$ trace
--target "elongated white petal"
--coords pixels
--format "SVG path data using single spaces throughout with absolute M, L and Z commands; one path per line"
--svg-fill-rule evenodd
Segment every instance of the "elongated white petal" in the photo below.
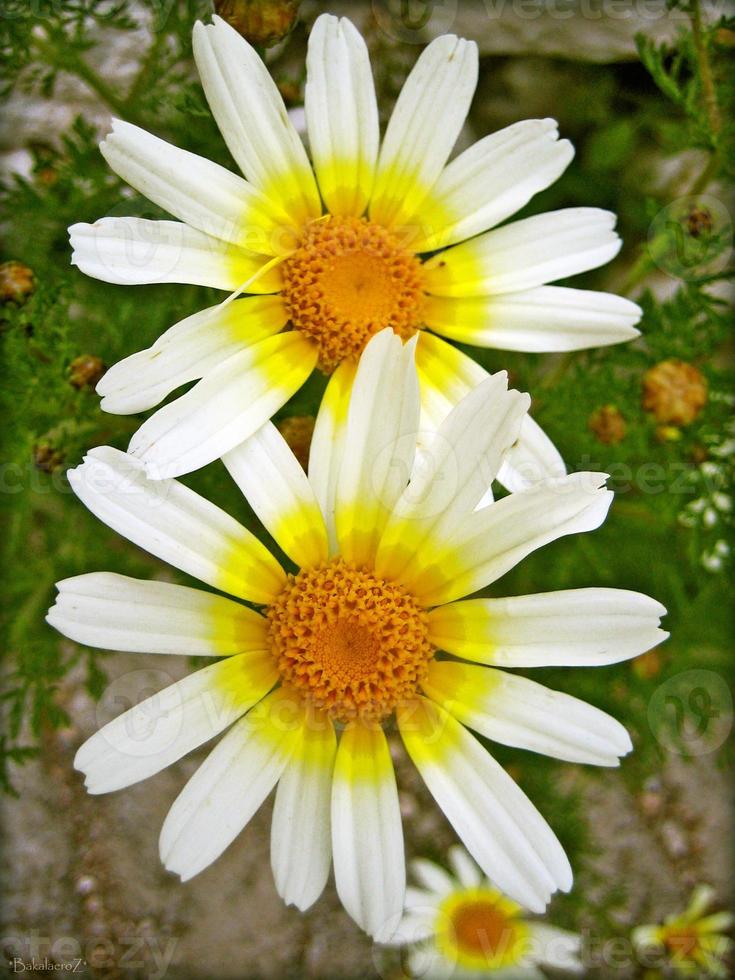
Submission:
M 271 422 L 267 422 L 245 441 L 223 456 L 222 460 L 260 520 L 286 554 L 300 567 L 318 566 L 328 558 L 328 542 L 325 524 L 312 488 L 303 469 L 292 453 L 282 435 Z
M 610 261 L 620 249 L 622 243 L 614 230 L 615 214 L 595 208 L 569 208 L 530 217 L 491 231 L 440 253 L 430 259 L 424 266 L 427 292 L 441 296 L 481 296 L 525 290 L 586 271 Z
M 214 16 L 212 25 L 206 26 L 199 22 L 195 25 L 193 39 L 194 55 L 209 105 L 233 157 L 250 181 L 279 205 L 297 227 L 322 213 L 318 192 L 304 147 L 289 117 L 275 83 L 257 53 L 241 35 L 221 18 Z
M 304 97 L 310 148 L 323 201 L 331 214 L 360 216 L 365 210 L 372 190 L 379 145 L 379 130 L 377 104 L 367 48 L 362 37 L 349 20 L 323 14 L 316 21 L 310 34 L 307 61 L 307 78 Z
M 288 223 L 288 215 L 245 180 L 222 167 L 197 155 L 181 149 L 129 123 L 113 120 L 113 130 L 100 145 L 100 150 L 111 168 L 128 183 L 170 214 L 194 228 L 213 237 L 256 252 L 270 255 L 281 254 L 294 246 L 286 243 L 283 229 Z
M 335 522 L 336 490 L 344 450 L 351 390 L 356 371 L 356 362 L 344 361 L 332 375 L 322 398 L 316 419 L 309 452 L 308 475 L 321 509 L 328 531 L 330 554 L 335 554 L 337 550 Z
M 385 737 L 381 728 L 356 722 L 347 726 L 340 739 L 335 766 L 331 813 L 334 868 L 337 891 L 346 910 L 362 929 L 378 941 L 392 934 L 400 920 L 405 890 L 405 863 L 401 819 L 393 766 Z
M 434 186 L 422 209 L 425 226 L 431 231 L 415 245 L 417 251 L 429 251 L 462 241 L 493 227 L 525 206 L 532 196 L 552 184 L 564 171 L 575 153 L 569 140 L 558 140 L 558 125 L 552 118 L 520 121 L 476 142 L 447 165 Z
M 456 844 L 449 848 L 448 855 L 450 865 L 460 884 L 465 888 L 475 888 L 479 886 L 482 880 L 482 874 L 479 868 L 463 847 Z
M 131 440 L 129 451 L 143 460 L 150 476 L 155 479 L 176 476 L 195 470 L 220 457 L 247 438 L 270 418 L 306 380 L 315 366 L 317 355 L 316 348 L 298 332 L 292 331 L 267 338 L 233 355 L 210 372 L 187 393 L 160 409 L 144 423 Z
M 96 387 L 97 393 L 103 396 L 101 407 L 106 411 L 117 414 L 127 414 L 143 411 L 154 406 L 179 386 L 203 377 L 233 354 L 281 330 L 289 318 L 279 295 L 240 299 L 225 306 L 211 307 L 186 318 L 170 328 L 149 348 L 131 355 L 110 368 Z
M 146 477 L 142 463 L 126 454 L 110 447 L 99 447 L 90 451 L 81 465 L 67 473 L 72 489 L 89 510 L 110 527 L 140 547 L 178 568 L 223 591 L 259 603 L 269 603 L 285 584 L 285 576 L 279 564 L 253 535 L 225 512 L 190 489 L 174 480 L 152 481 Z
M 529 396 L 507 390 L 507 374 L 502 372 L 488 377 L 453 408 L 419 457 L 410 483 L 396 504 L 381 539 L 375 564 L 377 573 L 394 579 L 400 577 L 407 563 L 428 543 L 430 547 L 451 539 L 458 524 L 471 514 L 496 475 L 505 452 L 517 437 L 522 419 L 530 402 Z
M 370 341 L 361 356 L 351 393 L 344 444 L 336 488 L 335 509 L 335 524 L 340 553 L 348 561 L 359 565 L 372 564 L 381 534 L 392 510 L 408 481 L 413 463 L 419 419 L 420 401 L 414 360 L 415 342 L 411 341 L 404 346 L 400 338 L 390 329 L 385 329 Z
M 380 152 L 370 212 L 371 219 L 388 227 L 398 227 L 413 222 L 417 237 L 423 237 L 421 216 L 417 212 L 442 171 L 462 127 L 477 83 L 478 57 L 476 44 L 449 34 L 436 39 L 422 52 L 404 85 L 390 119 Z
M 562 971 L 566 974 L 584 974 L 586 970 L 585 965 L 580 958 L 582 947 L 582 937 L 573 933 L 551 926 L 544 922 L 528 922 L 529 936 L 529 943 L 532 947 L 534 960 L 539 963 Z
M 532 911 L 542 912 L 555 889 L 569 890 L 572 882 L 571 868 L 562 848 L 548 824 L 521 790 L 473 736 L 440 706 L 425 698 L 410 706 L 402 706 L 398 712 L 399 727 L 408 752 L 421 774 L 427 786 L 467 849 L 488 877 L 507 895 Z
M 418 882 L 436 896 L 444 897 L 457 887 L 451 877 L 442 867 L 427 859 L 420 858 L 413 860 L 410 864 L 410 872 Z
M 331 834 L 330 815 L 332 779 L 336 749 L 336 739 L 333 724 L 325 715 L 308 714 L 291 758 L 279 782 L 274 805 L 271 836 L 271 861 L 276 887 L 282 900 L 304 911 L 316 901 L 326 885 L 331 864 Z
M 430 664 L 424 689 L 428 696 L 439 703 L 465 725 L 494 741 L 537 752 L 567 761 L 606 766 L 617 766 L 620 757 L 633 749 L 626 729 L 611 716 L 577 698 L 548 688 L 531 680 L 491 668 L 445 661 L 435 661 Z
M 476 361 L 440 338 L 422 331 L 417 348 L 416 359 L 422 403 L 422 430 L 437 430 L 456 404 L 490 376 Z M 527 413 L 522 419 L 517 441 L 505 451 L 497 477 L 498 481 L 513 493 L 553 476 L 561 476 L 566 472 L 563 460 L 551 441 Z
M 70 240 L 73 250 L 71 262 L 87 275 L 106 282 L 125 285 L 160 283 L 185 283 L 232 291 L 253 278 L 266 263 L 269 258 L 227 243 L 181 223 L 122 216 L 102 218 L 92 224 L 78 223 L 69 228 Z M 276 268 L 255 279 L 248 288 L 251 293 L 271 293 L 280 290 L 280 274 Z
M 615 663 L 641 654 L 665 640 L 668 634 L 659 628 L 659 620 L 667 612 L 660 603 L 640 593 L 620 589 L 588 588 L 506 598 L 478 599 L 447 604 L 430 612 L 429 626 L 432 643 L 439 648 L 479 663 L 510 667 L 565 666 L 591 666 Z
M 517 440 L 506 452 L 497 476 L 498 482 L 512 493 L 527 489 L 552 477 L 560 477 L 566 475 L 566 466 L 557 448 L 547 434 L 531 416 L 527 414 L 523 418 Z
M 640 335 L 635 326 L 642 314 L 640 307 L 627 299 L 608 293 L 549 286 L 542 286 L 532 289 L 493 296 L 474 296 L 467 298 L 441 296 L 427 297 L 424 316 L 427 326 L 453 340 L 478 346 L 509 350 L 535 352 L 560 352 L 614 344 L 630 340 Z
M 216 860 L 244 828 L 277 782 L 288 763 L 300 729 L 298 722 L 284 724 L 279 706 L 283 703 L 282 691 L 278 690 L 267 697 L 226 734 L 193 775 L 172 805 L 162 827 L 159 844 L 161 859 L 167 869 L 179 875 L 183 881 L 190 879 Z
M 166 582 L 140 580 L 108 572 L 98 572 L 66 579 L 57 583 L 58 595 L 46 618 L 47 622 L 66 636 L 85 645 L 111 650 L 194 656 L 223 656 L 251 650 L 268 649 L 265 619 L 249 608 L 221 596 Z
M 105 793 L 125 787 L 157 773 L 226 728 L 264 696 L 278 679 L 272 655 L 268 651 L 239 654 L 208 666 L 182 679 L 136 705 L 106 725 L 85 742 L 77 752 L 73 765 L 86 776 L 85 784 L 90 793 Z
M 398 541 L 394 549 L 396 567 L 402 568 L 399 579 L 425 606 L 442 604 L 472 593 L 494 581 L 537 548 L 564 535 L 595 529 L 603 522 L 612 499 L 612 493 L 602 488 L 605 474 L 577 473 L 566 477 L 550 480 L 506 497 L 472 513 L 457 526 L 451 539 L 424 545 L 419 555 L 411 554 L 411 541 L 406 542 L 406 554 L 401 554 Z

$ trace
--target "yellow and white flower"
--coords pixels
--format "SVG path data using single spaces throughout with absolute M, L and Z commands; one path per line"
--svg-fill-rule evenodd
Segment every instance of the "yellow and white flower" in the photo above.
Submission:
M 612 766 L 631 749 L 630 737 L 617 720 L 575 698 L 496 668 L 606 664 L 630 658 L 661 642 L 660 604 L 638 593 L 596 588 L 510 598 L 459 599 L 492 583 L 533 550 L 559 537 L 601 525 L 612 499 L 601 474 L 580 473 L 547 481 L 476 509 L 507 448 L 516 438 L 529 398 L 508 388 L 504 375 L 491 376 L 453 409 L 421 455 L 415 452 L 420 405 L 414 346 L 384 329 L 366 346 L 350 389 L 331 386 L 317 416 L 308 478 L 271 422 L 224 456 L 224 463 L 266 529 L 298 570 L 291 573 L 238 521 L 175 480 L 150 481 L 140 460 L 108 447 L 94 449 L 68 477 L 76 494 L 95 515 L 136 544 L 232 598 L 99 572 L 62 581 L 48 622 L 76 641 L 109 649 L 223 657 L 107 724 L 80 748 L 76 760 L 92 793 L 114 791 L 151 775 L 230 727 L 173 804 L 162 830 L 159 849 L 165 866 L 187 880 L 214 861 L 236 837 L 277 782 L 271 858 L 278 890 L 285 900 L 305 909 L 321 894 L 333 859 L 337 889 L 348 912 L 367 932 L 380 937 L 403 909 L 405 870 L 396 783 L 383 724 L 395 717 L 409 755 L 475 860 L 510 897 L 540 912 L 556 889 L 571 887 L 571 869 L 557 838 L 531 802 L 467 729 L 494 740 L 571 761 Z
M 663 924 L 638 926 L 632 933 L 633 945 L 642 950 L 658 950 L 676 973 L 690 977 L 704 977 L 725 978 L 730 975 L 725 960 L 733 948 L 733 940 L 724 934 L 733 927 L 734 918 L 730 912 L 723 911 L 705 914 L 714 901 L 714 891 L 709 885 L 699 885 L 693 891 L 689 905 L 682 913 L 667 917 Z
M 490 976 L 498 980 L 545 980 L 539 967 L 547 966 L 564 971 L 566 975 L 584 970 L 580 959 L 581 937 L 537 919 L 528 918 L 524 909 L 496 888 L 462 847 L 456 846 L 449 849 L 449 861 L 453 874 L 426 858 L 411 862 L 411 870 L 420 887 L 407 887 L 404 915 L 391 940 L 391 944 L 408 946 L 407 965 L 410 976 L 424 980 L 472 980 Z
M 480 366 L 436 335 L 474 345 L 525 351 L 560 351 L 617 343 L 636 336 L 640 307 L 613 294 L 545 285 L 606 263 L 620 250 L 612 213 L 594 208 L 569 208 L 497 226 L 558 178 L 574 154 L 552 119 L 522 121 L 484 138 L 447 163 L 473 98 L 478 69 L 476 44 L 453 36 L 439 37 L 425 49 L 405 83 L 381 143 L 376 98 L 366 44 L 350 21 L 322 14 L 309 36 L 305 106 L 311 162 L 264 64 L 249 44 L 221 19 L 194 27 L 194 52 L 207 99 L 227 145 L 245 178 L 120 120 L 100 147 L 106 160 L 121 177 L 177 221 L 115 216 L 71 227 L 72 262 L 89 275 L 114 283 L 192 282 L 228 291 L 231 299 L 173 325 L 151 348 L 128 357 L 109 370 L 98 386 L 104 410 L 125 414 L 149 410 L 180 386 L 201 379 L 189 391 L 156 412 L 134 435 L 129 452 L 142 459 L 151 478 L 177 476 L 212 462 L 251 435 L 289 399 L 318 366 L 341 389 L 369 337 L 388 326 L 405 340 L 419 332 L 416 359 L 428 412 L 433 416 L 487 375 Z M 564 474 L 563 463 L 552 443 L 529 417 L 500 477 L 512 490 L 534 478 Z

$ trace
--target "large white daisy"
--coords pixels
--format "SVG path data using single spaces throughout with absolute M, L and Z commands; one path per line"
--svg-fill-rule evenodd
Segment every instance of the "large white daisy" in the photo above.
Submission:
M 165 866 L 187 880 L 214 861 L 236 837 L 277 782 L 272 838 L 272 862 L 277 888 L 285 900 L 305 909 L 320 895 L 333 860 L 337 888 L 347 912 L 369 933 L 382 938 L 403 908 L 405 878 L 401 822 L 394 774 L 383 725 L 395 718 L 407 752 L 475 860 L 509 896 L 533 910 L 542 910 L 556 888 L 570 888 L 572 871 L 557 838 L 532 803 L 471 733 L 571 761 L 611 766 L 632 747 L 621 724 L 590 705 L 498 667 L 607 664 L 640 654 L 667 636 L 657 627 L 663 607 L 640 593 L 596 588 L 509 598 L 460 599 L 492 583 L 533 550 L 561 536 L 599 526 L 613 495 L 601 487 L 605 475 L 584 473 L 553 479 L 477 509 L 520 425 L 529 397 L 507 389 L 505 377 L 490 377 L 455 406 L 421 455 L 416 453 L 419 400 L 414 348 L 385 329 L 368 343 L 349 391 L 331 387 L 318 413 L 308 478 L 270 421 L 223 459 L 259 519 L 297 570 L 289 574 L 263 544 L 232 517 L 173 479 L 150 481 L 140 460 L 108 447 L 94 449 L 69 476 L 74 491 L 92 512 L 131 541 L 234 599 L 172 584 L 97 573 L 64 580 L 47 620 L 64 634 L 90 646 L 130 651 L 223 657 L 113 720 L 80 748 L 76 760 L 94 794 L 115 790 L 152 775 L 220 732 L 229 729 L 174 802 L 162 829 L 159 848 Z
M 524 909 L 499 891 L 462 847 L 453 846 L 448 855 L 452 874 L 435 863 L 423 858 L 412 861 L 411 869 L 419 887 L 407 887 L 405 912 L 391 940 L 392 944 L 408 946 L 407 961 L 410 976 L 424 980 L 478 980 L 489 977 L 495 980 L 545 980 L 544 966 L 563 970 L 565 975 L 582 972 L 581 937 L 541 920 L 528 917 Z
M 448 34 L 427 46 L 404 85 L 381 143 L 375 93 L 366 44 L 350 21 L 322 14 L 309 38 L 305 103 L 311 163 L 274 83 L 254 49 L 221 19 L 194 27 L 194 52 L 206 95 L 225 141 L 245 178 L 118 120 L 100 148 L 108 163 L 123 179 L 178 220 L 169 222 L 114 216 L 70 228 L 74 261 L 84 273 L 113 283 L 199 283 L 243 296 L 188 317 L 165 332 L 151 348 L 115 364 L 98 385 L 105 411 L 126 414 L 150 409 L 180 386 L 201 379 L 189 391 L 156 412 L 134 435 L 129 452 L 142 459 L 151 478 L 177 476 L 212 462 L 251 435 L 289 399 L 316 368 L 332 376 L 332 387 L 344 386 L 367 339 L 386 326 L 405 339 L 419 333 L 416 361 L 427 407 L 443 409 L 486 372 L 436 335 L 475 345 L 522 351 L 564 351 L 625 341 L 637 335 L 638 305 L 612 294 L 545 285 L 607 263 L 621 247 L 612 213 L 594 208 L 569 208 L 497 226 L 559 177 L 574 155 L 569 140 L 560 140 L 554 119 L 521 121 L 483 139 L 446 163 L 466 117 L 477 81 L 477 45 Z M 500 477 L 512 490 L 565 469 L 553 445 L 528 416 Z

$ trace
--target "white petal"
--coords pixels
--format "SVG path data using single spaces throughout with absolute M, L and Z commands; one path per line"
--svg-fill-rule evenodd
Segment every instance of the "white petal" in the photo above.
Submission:
M 427 679 L 423 686 L 428 696 L 442 705 L 461 722 L 490 740 L 540 753 L 567 761 L 605 766 L 617 766 L 619 758 L 633 749 L 626 729 L 614 718 L 581 700 L 546 687 L 531 680 L 487 667 L 435 660 L 430 665 Z
M 393 934 L 400 921 L 405 895 L 405 863 L 401 819 L 393 766 L 384 733 L 378 726 L 369 727 L 358 722 L 347 726 L 340 739 L 335 766 L 331 816 L 335 878 L 338 894 L 346 910 L 359 926 L 379 942 Z
M 437 254 L 424 265 L 427 292 L 441 296 L 479 296 L 524 290 L 589 270 L 610 261 L 620 249 L 621 242 L 614 230 L 615 214 L 595 208 L 568 208 L 523 219 L 494 230 Z
M 170 214 L 194 228 L 215 238 L 267 255 L 281 254 L 293 247 L 293 242 L 287 243 L 283 230 L 289 221 L 288 216 L 276 205 L 246 181 L 217 164 L 177 147 L 129 123 L 113 120 L 113 130 L 100 145 L 100 150 L 111 168 L 128 183 Z
M 422 331 L 417 348 L 416 360 L 422 401 L 422 429 L 437 430 L 453 407 L 490 376 L 476 361 L 440 338 Z M 506 450 L 497 477 L 498 481 L 512 493 L 549 477 L 562 475 L 566 472 L 563 460 L 552 442 L 527 413 L 522 419 L 517 441 Z M 493 494 L 489 494 L 480 502 L 480 506 L 490 502 Z
M 264 696 L 278 679 L 271 652 L 240 654 L 210 665 L 169 686 L 120 715 L 97 732 L 80 747 L 74 761 L 75 768 L 83 772 L 88 792 L 96 794 L 117 790 L 147 778 L 165 768 L 222 731 Z
M 280 296 L 246 297 L 228 304 L 211 307 L 186 318 L 165 331 L 152 347 L 129 356 L 109 369 L 97 386 L 97 393 L 103 396 L 101 409 L 116 414 L 136 413 L 151 408 L 179 386 L 203 377 L 233 354 L 281 330 L 287 321 L 288 317 Z
M 398 723 L 407 750 L 433 796 L 467 849 L 486 875 L 512 899 L 534 912 L 542 912 L 556 888 L 568 891 L 572 883 L 572 874 L 567 857 L 552 830 L 528 798 L 476 739 L 440 706 L 423 698 L 413 707 L 402 707 L 398 713 Z
M 318 191 L 304 147 L 289 117 L 278 89 L 262 61 L 251 45 L 220 17 L 214 16 L 212 25 L 205 27 L 200 21 L 195 25 L 193 39 L 194 55 L 208 102 L 230 151 L 245 175 L 262 191 L 279 204 L 297 225 L 321 214 Z
M 604 521 L 613 496 L 611 492 L 601 488 L 605 474 L 579 473 L 543 482 L 529 489 L 508 496 L 470 515 L 459 524 L 451 540 L 424 547 L 421 553 L 405 562 L 406 554 L 395 560 L 406 570 L 400 573 L 400 581 L 426 606 L 442 604 L 472 593 L 494 581 L 536 549 L 562 536 L 595 529 Z M 411 553 L 411 542 L 406 541 L 406 550 Z
M 413 708 L 402 707 L 398 713 L 399 727 L 407 749 L 432 794 L 468 850 L 486 875 L 511 898 L 533 911 L 542 912 L 556 888 L 568 891 L 572 882 L 571 868 L 562 848 L 549 826 L 528 798 L 474 737 L 438 705 L 423 699 Z
M 179 222 L 142 219 L 134 217 L 105 217 L 92 224 L 78 223 L 69 228 L 70 240 L 73 250 L 71 262 L 86 274 L 106 282 L 125 285 L 157 283 L 185 283 L 232 291 L 253 278 L 268 260 L 266 256 L 259 255 L 220 240 Z M 280 288 L 279 270 L 272 270 L 249 284 L 248 291 L 255 293 L 277 292 Z
M 222 510 L 187 487 L 173 480 L 153 481 L 146 478 L 142 463 L 128 455 L 109 447 L 97 447 L 86 455 L 84 463 L 67 473 L 72 489 L 89 510 L 110 527 L 150 553 L 220 590 L 257 603 L 269 603 L 285 584 L 284 572 L 264 546 L 246 529 Z
M 348 19 L 322 14 L 316 21 L 309 36 L 305 105 L 310 147 L 322 197 L 331 214 L 359 216 L 364 212 L 372 190 L 379 143 L 378 111 L 368 52 L 363 38 Z
M 402 225 L 413 218 L 421 236 L 419 208 L 441 172 L 464 123 L 477 82 L 478 58 L 476 43 L 445 34 L 434 40 L 421 54 L 403 87 L 389 122 L 380 152 L 375 186 L 370 206 L 370 219 L 389 227 Z
M 458 845 L 454 845 L 449 848 L 448 855 L 449 861 L 453 871 L 462 886 L 469 889 L 477 887 L 481 884 L 482 878 L 482 874 L 479 868 L 469 855 L 464 848 Z
M 528 939 L 534 961 L 568 973 L 578 974 L 585 972 L 585 966 L 580 959 L 580 954 L 582 950 L 582 939 L 579 935 L 551 926 L 544 922 L 533 922 L 528 923 L 529 934 Z
M 640 334 L 635 326 L 642 314 L 640 307 L 627 299 L 609 293 L 550 286 L 542 286 L 532 289 L 493 296 L 451 297 L 427 297 L 425 324 L 436 332 L 458 342 L 498 349 L 532 352 L 562 352 L 609 345 L 631 340 Z
M 553 183 L 564 171 L 575 153 L 569 140 L 558 140 L 558 125 L 552 118 L 517 122 L 478 141 L 450 162 L 441 174 L 422 210 L 422 214 L 431 233 L 415 245 L 417 251 L 429 251 L 461 241 L 493 227 L 525 206 L 533 196 Z
M 176 476 L 195 470 L 220 457 L 260 428 L 294 393 L 306 381 L 316 363 L 317 349 L 297 331 L 289 331 L 266 339 L 244 349 L 224 361 L 184 395 L 160 409 L 144 423 L 131 440 L 129 451 L 142 459 L 150 476 L 155 479 Z
M 351 393 L 344 444 L 336 488 L 335 523 L 340 552 L 346 561 L 361 565 L 373 562 L 382 531 L 395 504 L 408 482 L 415 452 L 420 406 L 418 384 L 414 362 L 415 341 L 410 341 L 404 346 L 400 338 L 389 327 L 374 337 L 366 347 L 360 359 Z
M 501 372 L 487 378 L 454 407 L 419 456 L 411 481 L 396 504 L 380 541 L 375 567 L 378 574 L 396 578 L 428 540 L 432 546 L 452 539 L 456 528 L 475 508 L 497 473 L 505 452 L 517 437 L 522 419 L 530 403 L 530 397 L 507 389 L 507 374 Z
M 292 758 L 279 782 L 274 805 L 271 838 L 271 861 L 276 887 L 285 904 L 293 904 L 303 912 L 316 901 L 326 885 L 331 863 L 331 840 L 330 807 L 333 769 L 336 750 L 336 739 L 332 722 L 324 716 L 308 716 Z
M 663 642 L 669 634 L 658 628 L 660 617 L 667 612 L 661 604 L 643 594 L 620 589 L 588 588 L 506 598 L 478 599 L 452 603 L 432 611 L 428 616 L 432 642 L 439 648 L 473 661 L 507 667 L 567 666 L 594 666 L 614 663 L 634 657 Z
M 306 474 L 276 427 L 271 422 L 267 422 L 239 446 L 224 455 L 222 460 L 260 520 L 286 554 L 300 567 L 315 567 L 326 561 L 328 556 L 328 542 L 325 524 L 315 496 Z
M 427 859 L 418 858 L 412 861 L 410 865 L 411 873 L 420 884 L 437 896 L 445 896 L 457 887 L 451 877 L 442 867 Z
M 545 432 L 528 413 L 522 420 L 518 439 L 506 452 L 497 476 L 498 482 L 512 493 L 527 489 L 552 477 L 563 477 L 566 473 L 566 466 L 557 448 Z
M 163 824 L 159 844 L 161 859 L 167 869 L 179 875 L 184 882 L 214 862 L 239 834 L 259 808 L 280 777 L 288 762 L 300 729 L 297 723 L 283 725 L 279 717 L 283 696 L 280 690 L 268 696 L 226 734 L 191 778 L 174 802 Z
M 317 498 L 328 529 L 330 554 L 334 555 L 337 551 L 335 520 L 336 490 L 344 452 L 351 390 L 356 371 L 356 362 L 344 361 L 333 374 L 322 397 L 316 420 L 309 451 L 308 476 Z
M 251 650 L 268 649 L 264 618 L 245 606 L 218 595 L 166 582 L 143 581 L 112 573 L 100 572 L 68 578 L 57 583 L 58 595 L 46 618 L 50 625 L 78 643 L 109 650 L 193 656 L 223 656 Z

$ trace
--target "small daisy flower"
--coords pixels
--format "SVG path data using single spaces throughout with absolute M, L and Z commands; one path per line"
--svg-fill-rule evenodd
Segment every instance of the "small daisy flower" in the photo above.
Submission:
M 227 291 L 231 298 L 173 325 L 150 347 L 117 363 L 97 385 L 105 411 L 124 414 L 149 410 L 185 383 L 199 382 L 150 417 L 133 437 L 129 452 L 142 459 L 153 479 L 181 475 L 217 459 L 260 428 L 319 368 L 338 390 L 354 372 L 355 360 L 373 334 L 388 326 L 404 340 L 419 334 L 416 360 L 428 413 L 441 415 L 486 374 L 480 366 L 437 335 L 472 345 L 524 351 L 563 351 L 622 342 L 636 336 L 640 307 L 612 294 L 546 285 L 604 264 L 620 250 L 612 213 L 594 208 L 569 208 L 496 227 L 559 177 L 574 152 L 551 119 L 521 121 L 483 139 L 447 162 L 467 115 L 477 81 L 478 57 L 475 42 L 442 35 L 425 49 L 405 83 L 381 143 L 374 85 L 365 41 L 349 21 L 324 14 L 317 19 L 309 39 L 305 104 L 311 162 L 269 73 L 253 48 L 222 19 L 195 26 L 193 47 L 205 94 L 225 141 L 245 178 L 119 120 L 100 149 L 118 175 L 177 220 L 113 217 L 71 227 L 72 262 L 90 276 L 120 284 L 167 282 L 200 284 Z M 564 474 L 563 461 L 550 441 L 528 417 L 499 477 L 513 490 L 539 476 Z
M 391 940 L 391 945 L 408 945 L 407 964 L 410 976 L 424 980 L 470 980 L 488 976 L 518 980 L 545 980 L 539 968 L 545 965 L 573 974 L 583 970 L 579 957 L 581 942 L 580 936 L 528 917 L 524 909 L 497 889 L 462 847 L 453 846 L 448 855 L 452 873 L 425 858 L 411 862 L 411 870 L 420 887 L 407 887 L 405 912 Z
M 453 408 L 426 450 L 416 453 L 420 405 L 414 346 L 385 329 L 367 345 L 350 389 L 328 391 L 316 420 L 308 478 L 272 422 L 227 454 L 222 460 L 261 522 L 293 565 L 290 573 L 251 531 L 176 480 L 150 481 L 140 460 L 108 447 L 94 449 L 68 477 L 76 494 L 94 514 L 129 540 L 232 598 L 171 584 L 99 572 L 62 581 L 47 621 L 75 641 L 108 649 L 223 657 L 110 722 L 80 748 L 75 761 L 93 794 L 119 789 L 152 775 L 225 729 L 229 729 L 174 802 L 161 831 L 160 852 L 165 866 L 187 880 L 213 862 L 237 836 L 276 784 L 271 856 L 277 889 L 287 902 L 306 909 L 322 891 L 333 859 L 337 890 L 348 913 L 369 933 L 379 938 L 403 908 L 405 876 L 401 822 L 394 772 L 383 726 L 395 720 L 408 753 L 474 859 L 511 898 L 541 912 L 556 889 L 571 887 L 571 866 L 553 832 L 524 793 L 469 732 L 566 760 L 614 767 L 632 744 L 619 722 L 580 700 L 496 668 L 607 664 L 638 655 L 666 638 L 657 625 L 664 608 L 639 593 L 597 588 L 510 598 L 458 600 L 490 584 L 536 548 L 564 535 L 599 527 L 612 499 L 601 474 L 576 474 L 547 481 L 477 509 L 507 447 L 514 442 L 529 400 L 496 374 Z
M 725 978 L 729 975 L 725 959 L 733 949 L 733 940 L 723 934 L 732 928 L 734 920 L 731 913 L 723 911 L 705 915 L 706 910 L 713 904 L 714 891 L 709 885 L 699 885 L 694 889 L 688 906 L 681 914 L 668 916 L 662 925 L 644 925 L 635 929 L 632 935 L 634 945 L 641 949 L 656 949 L 660 951 L 674 972 L 683 976 Z

